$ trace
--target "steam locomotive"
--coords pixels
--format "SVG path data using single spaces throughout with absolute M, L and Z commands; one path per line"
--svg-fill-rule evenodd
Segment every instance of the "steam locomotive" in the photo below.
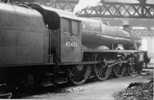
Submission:
M 68 81 L 76 85 L 82 84 L 88 80 L 91 76 L 95 76 L 99 80 L 105 80 L 109 78 L 113 74 L 117 77 L 122 77 L 122 76 L 131 74 L 134 72 L 140 73 L 142 69 L 143 65 L 146 61 L 147 56 L 147 52 L 138 50 L 136 44 L 138 44 L 134 39 L 129 33 L 123 30 L 103 24 L 101 21 L 92 19 L 78 17 L 70 13 L 36 4 L 20 4 L 16 5 L 14 4 L 10 4 L 0 3 L 0 75 L 0 82 L 5 83 L 10 87 L 33 86 L 50 83 L 59 84 Z

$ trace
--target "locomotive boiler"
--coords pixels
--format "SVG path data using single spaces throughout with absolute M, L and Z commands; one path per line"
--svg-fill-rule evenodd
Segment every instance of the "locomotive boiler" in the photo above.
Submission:
M 92 19 L 87 19 L 83 18 L 81 19 L 82 21 L 82 41 L 83 45 L 84 45 L 88 48 L 94 49 L 98 49 L 102 47 L 103 50 L 103 48 L 110 49 L 117 49 L 119 44 L 119 46 L 121 45 L 123 49 L 131 50 L 135 49 L 134 46 L 134 41 L 132 41 L 132 39 L 130 35 L 131 34 L 119 28 L 115 27 L 108 26 L 102 23 L 101 21 Z
M 115 76 L 120 77 L 125 75 L 130 74 L 135 71 L 140 72 L 146 56 L 146 52 L 137 50 L 135 47 L 135 42 L 134 41 L 128 32 L 104 24 L 100 21 L 86 18 L 81 18 L 76 16 L 71 13 L 40 5 L 36 4 L 21 4 L 16 5 L 0 3 L 0 75 L 0 83 L 6 83 L 11 90 L 16 89 L 20 87 L 32 87 L 40 85 L 48 86 L 52 84 L 59 84 L 70 81 L 72 83 L 76 85 L 83 84 L 88 79 L 93 76 L 100 80 L 106 80 L 113 72 Z

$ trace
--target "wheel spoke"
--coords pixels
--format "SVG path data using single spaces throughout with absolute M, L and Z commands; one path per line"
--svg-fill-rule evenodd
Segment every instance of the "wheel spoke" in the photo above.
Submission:
M 111 73 L 111 68 L 106 67 L 108 66 L 100 65 L 96 65 L 94 68 L 95 76 L 96 74 L 97 79 L 102 81 L 108 79 L 110 77 Z
M 91 67 L 89 66 L 77 65 L 79 66 L 76 66 L 71 69 L 70 68 L 69 77 L 71 82 L 75 85 L 79 85 L 85 83 L 86 81 L 89 77 L 91 73 Z
M 111 73 L 111 68 L 108 68 L 107 63 L 106 65 L 106 61 L 103 57 L 102 59 L 102 56 L 99 56 L 95 55 L 94 57 L 95 61 L 104 61 L 104 62 L 97 64 L 94 66 L 94 72 L 98 80 L 102 81 L 108 79 L 110 77 Z

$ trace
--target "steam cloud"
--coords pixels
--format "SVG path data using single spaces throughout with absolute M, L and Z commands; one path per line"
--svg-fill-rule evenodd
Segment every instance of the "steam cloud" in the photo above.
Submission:
M 101 5 L 101 0 L 79 0 L 78 4 L 76 5 L 73 12 L 76 13 L 80 11 L 85 8 L 92 7 L 96 6 Z

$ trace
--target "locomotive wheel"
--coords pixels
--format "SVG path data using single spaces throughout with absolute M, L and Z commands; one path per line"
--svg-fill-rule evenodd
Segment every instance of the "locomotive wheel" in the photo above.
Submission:
M 86 81 L 89 77 L 91 73 L 91 67 L 87 65 L 83 66 L 84 65 L 79 65 L 75 66 L 70 69 L 69 76 L 71 83 L 73 83 L 75 85 L 79 85 L 85 83 Z
M 126 73 L 127 69 L 124 65 L 123 67 L 123 63 L 122 65 L 115 65 L 113 68 L 113 72 L 116 77 L 123 77 Z
M 102 81 L 108 79 L 110 77 L 112 69 L 111 66 L 109 69 L 108 66 L 100 64 L 96 65 L 94 68 L 94 72 L 98 80 Z

